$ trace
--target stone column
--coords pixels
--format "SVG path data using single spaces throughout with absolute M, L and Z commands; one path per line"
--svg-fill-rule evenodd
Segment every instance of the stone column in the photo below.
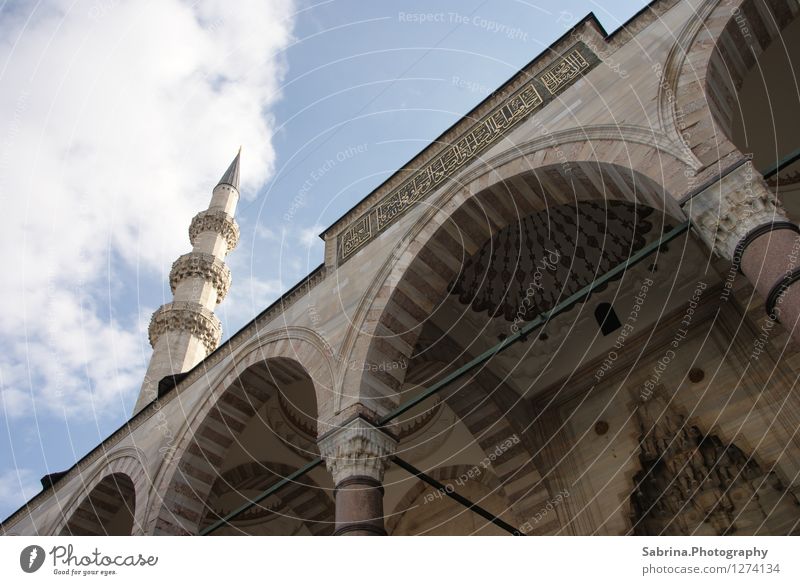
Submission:
M 319 438 L 320 452 L 334 480 L 335 490 L 336 524 L 335 535 L 385 535 L 383 508 L 383 477 L 390 456 L 395 452 L 396 440 L 388 434 L 377 429 L 365 419 L 357 417 Z
M 753 169 L 749 160 L 685 203 L 685 208 L 703 238 L 713 250 L 733 263 L 733 269 L 742 272 L 765 300 L 765 307 L 769 317 L 780 321 L 796 341 L 800 342 L 800 329 L 797 325 L 800 310 L 800 228 L 788 219 L 775 196 L 768 188 L 762 176 Z

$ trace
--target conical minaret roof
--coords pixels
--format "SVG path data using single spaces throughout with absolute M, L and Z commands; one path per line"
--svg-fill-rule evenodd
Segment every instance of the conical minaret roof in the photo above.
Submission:
M 231 186 L 238 191 L 239 187 L 240 163 L 241 146 L 240 149 L 228 168 L 219 181 L 217 186 L 222 185 L 227 185 Z

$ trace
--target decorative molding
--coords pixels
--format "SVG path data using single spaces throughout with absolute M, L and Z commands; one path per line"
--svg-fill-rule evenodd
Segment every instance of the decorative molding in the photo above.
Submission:
M 173 263 L 169 278 L 171 290 L 174 294 L 179 283 L 186 278 L 199 277 L 211 283 L 217 291 L 217 305 L 226 297 L 231 284 L 231 272 L 228 266 L 214 255 L 198 252 L 191 252 L 181 256 Z
M 240 231 L 238 225 L 233 217 L 225 212 L 220 210 L 205 210 L 194 216 L 189 228 L 189 236 L 191 244 L 194 246 L 197 238 L 202 232 L 215 232 L 225 238 L 229 252 L 237 246 L 240 236 Z
M 385 433 L 377 429 L 362 418 L 355 418 L 351 422 L 328 434 L 319 441 L 320 452 L 334 480 L 335 485 L 352 476 L 366 476 L 382 483 L 389 457 L 395 453 L 397 441 Z
M 562 300 L 595 280 L 598 274 L 623 262 L 653 239 L 652 233 L 657 222 L 650 218 L 654 210 L 624 201 L 604 200 L 549 206 L 545 210 L 528 215 L 494 233 L 479 249 L 467 257 L 457 277 L 448 287 L 449 294 L 457 296 L 459 302 L 478 313 L 484 313 L 491 317 L 504 317 L 514 328 L 551 310 Z M 548 230 L 550 224 L 570 226 L 569 230 Z M 528 253 L 519 258 L 519 251 L 528 248 Z
M 639 432 L 640 470 L 634 478 L 631 499 L 631 533 L 642 536 L 653 535 L 677 536 L 706 535 L 786 534 L 786 527 L 795 526 L 800 518 L 800 507 L 772 469 L 762 469 L 754 453 L 746 453 L 735 444 L 726 442 L 713 432 L 704 430 L 700 423 L 687 416 L 674 405 L 674 398 L 662 385 L 654 394 L 638 404 L 634 413 Z
M 338 236 L 337 260 L 341 263 L 347 260 L 357 251 L 392 224 L 400 216 L 443 184 L 457 172 L 464 168 L 534 112 L 542 108 L 598 64 L 601 60 L 580 40 L 567 50 L 547 69 L 534 76 L 504 101 L 481 118 L 470 128 L 444 147 L 437 155 L 420 167 L 398 187 L 387 194 L 361 216 L 350 223 Z
M 308 458 L 310 454 L 316 457 L 319 453 L 316 441 L 317 432 L 315 420 L 312 427 L 292 405 L 287 402 L 282 392 L 278 389 L 272 397 L 266 403 L 266 419 L 270 429 L 285 446 L 304 458 Z
M 215 350 L 222 336 L 222 330 L 220 321 L 213 313 L 200 304 L 195 302 L 184 301 L 169 303 L 161 306 L 152 316 L 148 331 L 151 345 L 154 349 L 160 336 L 167 331 L 176 331 L 185 332 L 199 338 L 204 344 L 209 354 Z

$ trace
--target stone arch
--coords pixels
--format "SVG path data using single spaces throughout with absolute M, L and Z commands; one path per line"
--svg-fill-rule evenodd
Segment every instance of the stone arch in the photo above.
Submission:
M 419 322 L 446 292 L 447 284 L 460 268 L 463 251 L 474 252 L 482 242 L 465 235 L 473 231 L 484 240 L 528 211 L 540 211 L 554 204 L 595 199 L 618 199 L 653 208 L 665 214 L 682 217 L 677 201 L 663 185 L 668 178 L 677 174 L 684 177 L 691 169 L 687 164 L 653 146 L 610 140 L 596 140 L 561 144 L 512 158 L 507 153 L 486 161 L 482 172 L 456 180 L 430 203 L 425 213 L 402 237 L 366 293 L 354 317 L 341 351 L 349 363 L 369 364 L 407 359 L 419 332 L 404 330 L 403 336 L 392 330 L 405 322 Z M 377 412 L 395 404 L 390 397 L 402 383 L 403 370 L 381 371 L 377 368 L 340 370 L 342 389 L 349 389 L 348 401 L 337 403 L 335 410 L 339 411 L 358 401 Z M 529 193 L 525 201 L 497 202 L 524 180 L 528 182 Z M 399 305 L 403 297 L 422 296 L 425 304 L 412 315 Z M 413 292 L 404 293 L 402 285 L 413 282 Z M 514 150 L 525 153 L 532 147 L 524 143 Z
M 404 361 L 417 366 L 412 357 L 423 329 L 415 324 L 424 323 L 450 291 L 450 282 L 461 272 L 464 258 L 474 253 L 498 232 L 532 213 L 543 212 L 556 205 L 614 200 L 659 211 L 659 228 L 666 228 L 664 222 L 678 206 L 671 193 L 657 180 L 666 166 L 682 175 L 689 165 L 648 145 L 601 140 L 566 144 L 514 158 L 506 154 L 506 162 L 488 161 L 485 172 L 456 182 L 436 198 L 398 241 L 396 248 L 366 294 L 351 334 L 352 343 L 341 351 L 350 363 L 371 364 L 356 371 L 347 371 L 341 387 L 353 391 L 343 409 L 358 401 L 368 409 L 382 414 L 399 401 L 408 367 L 401 370 L 375 367 L 371 365 Z M 538 447 L 528 430 L 535 415 L 529 412 L 527 404 L 495 375 L 482 369 L 469 374 L 469 392 L 446 391 L 446 401 L 485 452 L 517 432 L 521 443 L 506 454 L 500 481 L 509 487 L 515 513 L 525 517 L 547 503 L 551 495 L 546 475 L 541 470 Z M 465 362 L 464 352 L 451 351 L 443 360 L 452 366 L 443 376 Z M 604 154 L 608 160 L 591 159 L 590 153 Z M 447 347 L 437 338 L 437 350 Z M 651 159 L 666 161 L 661 167 Z
M 498 489 L 505 499 L 504 507 L 493 512 L 511 514 L 516 518 L 530 518 L 547 505 L 551 497 L 550 478 L 540 472 L 541 444 L 535 441 L 527 428 L 536 415 L 526 402 L 519 400 L 519 396 L 488 369 L 481 369 L 467 376 L 465 384 L 455 383 L 438 397 L 469 434 L 474 445 L 480 449 L 481 455 L 480 465 L 472 466 L 482 480 L 497 481 L 490 487 Z M 419 355 L 410 363 L 408 380 L 428 385 L 463 364 L 467 360 L 451 340 L 446 339 L 438 344 L 437 354 L 444 362 L 431 362 L 426 354 Z M 536 527 L 537 533 L 550 533 L 558 527 L 549 522 Z M 398 448 L 399 457 L 420 457 L 415 448 L 407 456 L 401 443 Z M 464 469 L 452 477 L 461 477 Z M 558 520 L 554 515 L 548 521 Z M 399 425 L 405 417 L 399 417 Z
M 63 508 L 64 512 L 50 532 L 55 535 L 143 535 L 143 518 L 148 506 L 149 493 L 151 488 L 142 463 L 143 455 L 138 450 L 125 449 L 109 456 L 97 469 Z M 127 525 L 128 519 L 130 523 L 127 530 L 119 531 L 123 524 Z
M 312 535 L 329 535 L 333 533 L 335 518 L 334 502 L 329 491 L 321 487 L 308 476 L 286 487 L 278 494 L 245 513 L 242 519 L 246 523 L 271 514 L 279 514 L 301 522 Z M 281 463 L 267 461 L 244 463 L 228 470 L 216 478 L 210 492 L 211 498 L 219 498 L 231 493 L 239 493 L 250 490 L 260 492 L 297 469 Z M 216 519 L 208 512 L 200 524 L 207 525 Z M 233 533 L 247 533 L 239 529 L 234 521 Z
M 481 469 L 476 465 L 459 464 L 459 465 L 439 467 L 427 473 L 432 478 L 446 485 L 454 481 L 469 478 L 487 489 L 488 495 L 496 495 L 508 503 L 508 498 L 500 481 L 491 470 L 481 470 L 481 473 L 475 474 L 475 468 Z M 393 534 L 406 513 L 411 510 L 414 503 L 423 493 L 434 489 L 429 485 L 419 480 L 415 480 L 413 484 L 400 499 L 386 521 L 387 533 Z M 525 521 L 513 510 L 511 505 L 507 503 L 503 510 L 488 510 L 489 512 L 503 516 L 511 516 L 512 525 L 519 526 Z M 485 506 L 481 501 L 475 501 L 476 505 Z M 456 492 L 459 486 L 453 486 Z M 463 513 L 472 514 L 470 510 Z
M 242 377 L 258 368 L 265 369 L 263 376 L 273 381 L 284 379 L 295 380 L 307 379 L 313 385 L 317 411 L 314 418 L 319 418 L 333 403 L 333 372 L 328 345 L 314 332 L 304 328 L 289 327 L 261 335 L 240 348 L 229 365 L 211 388 L 209 394 L 187 418 L 187 422 L 176 436 L 176 446 L 164 460 L 155 480 L 156 492 L 162 496 L 151 507 L 147 520 L 148 532 L 160 534 L 192 534 L 197 532 L 207 498 L 227 450 L 247 423 L 266 402 L 274 388 L 248 386 L 242 382 Z
M 735 91 L 741 85 L 747 72 L 755 66 L 755 60 L 800 13 L 800 4 L 795 0 L 736 0 L 726 3 L 708 0 L 698 9 L 698 16 L 680 33 L 663 72 L 664 81 L 659 97 L 662 120 L 669 134 L 682 141 L 703 168 L 723 160 L 731 162 L 743 156 L 730 137 Z

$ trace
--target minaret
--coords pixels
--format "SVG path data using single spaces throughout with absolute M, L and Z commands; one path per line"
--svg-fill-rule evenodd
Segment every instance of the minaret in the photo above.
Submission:
M 170 284 L 173 294 L 173 302 L 163 305 L 153 314 L 149 327 L 149 338 L 153 352 L 134 410 L 134 415 L 157 397 L 159 383 L 164 377 L 188 371 L 216 349 L 221 337 L 221 323 L 213 312 L 214 307 L 224 299 L 231 283 L 231 273 L 223 259 L 238 243 L 239 229 L 233 215 L 239 198 L 240 150 L 214 189 L 209 207 L 194 217 L 189 228 L 189 238 L 193 247 L 192 251 L 179 257 L 173 264 L 170 274 Z

